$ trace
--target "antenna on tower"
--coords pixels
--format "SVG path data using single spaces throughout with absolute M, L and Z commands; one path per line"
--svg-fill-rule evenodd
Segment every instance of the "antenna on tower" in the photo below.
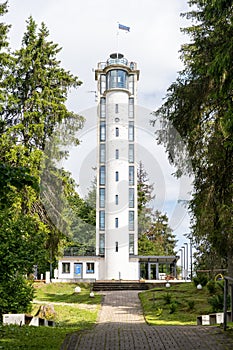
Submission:
M 89 93 L 94 93 L 95 95 L 95 102 L 97 102 L 97 96 L 98 98 L 97 91 L 93 90 L 86 91 Z

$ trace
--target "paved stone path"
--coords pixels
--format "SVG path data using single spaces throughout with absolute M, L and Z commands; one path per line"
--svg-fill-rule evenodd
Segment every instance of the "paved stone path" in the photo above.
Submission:
M 97 325 L 93 330 L 74 333 L 68 336 L 63 344 L 61 350 L 169 350 L 233 350 L 233 339 L 227 337 L 218 327 L 200 326 L 150 326 L 145 323 L 138 296 L 138 291 L 112 291 L 110 292 L 103 292 L 104 298 Z

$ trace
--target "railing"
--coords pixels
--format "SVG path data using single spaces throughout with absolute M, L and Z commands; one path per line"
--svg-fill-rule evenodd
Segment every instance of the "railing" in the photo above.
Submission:
M 85 246 L 81 247 L 69 247 L 64 249 L 64 255 L 65 257 L 78 256 L 95 256 L 96 254 L 95 247 L 93 246 Z
M 137 66 L 135 62 L 128 62 L 128 60 L 124 58 L 119 58 L 121 59 L 108 59 L 107 62 L 100 62 L 98 65 L 98 69 L 104 70 L 103 69 L 106 67 L 110 65 L 124 65 L 128 67 L 133 70 L 136 70 Z
M 231 289 L 231 320 L 233 323 L 233 278 L 226 276 L 224 278 L 224 331 L 226 331 L 227 327 L 227 306 L 228 288 L 230 285 Z

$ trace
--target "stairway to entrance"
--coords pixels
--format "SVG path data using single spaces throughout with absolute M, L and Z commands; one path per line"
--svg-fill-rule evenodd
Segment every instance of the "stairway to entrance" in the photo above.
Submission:
M 149 287 L 147 283 L 136 281 L 95 281 L 93 285 L 93 291 L 110 291 L 129 290 L 145 290 L 149 289 Z

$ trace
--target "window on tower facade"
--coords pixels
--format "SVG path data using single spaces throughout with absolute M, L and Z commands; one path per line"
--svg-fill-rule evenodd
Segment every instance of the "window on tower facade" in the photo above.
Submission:
M 103 94 L 105 92 L 106 88 L 106 76 L 102 74 L 100 77 L 100 93 Z
M 129 185 L 132 186 L 134 185 L 134 166 L 129 166 Z
M 106 159 L 106 152 L 105 143 L 101 143 L 100 146 L 100 163 L 105 163 Z
M 99 253 L 100 255 L 104 255 L 105 251 L 105 236 L 104 234 L 100 234 L 99 237 Z
M 128 137 L 129 141 L 134 141 L 134 122 L 132 121 L 129 122 L 128 131 Z
M 102 210 L 100 211 L 99 212 L 99 229 L 101 230 L 105 230 L 105 212 L 106 211 Z
M 118 137 L 119 137 L 119 128 L 117 126 L 115 129 L 115 136 Z
M 106 115 L 106 102 L 105 98 L 102 97 L 100 100 L 100 117 L 101 119 L 105 119 Z
M 129 211 L 129 231 L 134 231 L 134 211 Z
M 119 105 L 117 104 L 115 104 L 115 113 L 119 113 Z
M 118 228 L 119 226 L 119 219 L 117 218 L 115 218 L 115 228 Z
M 123 88 L 127 89 L 128 87 L 128 75 L 126 71 L 117 69 L 119 70 L 112 70 L 107 73 L 107 87 L 108 89 L 117 88 Z
M 119 172 L 117 170 L 115 173 L 115 181 L 119 181 Z
M 105 185 L 105 166 L 100 166 L 100 172 L 99 181 L 100 185 Z
M 132 95 L 134 95 L 134 75 L 129 75 L 129 90 Z
M 115 152 L 115 158 L 118 159 L 119 159 L 119 149 L 116 149 Z
M 100 122 L 100 141 L 105 141 L 106 139 L 106 123 L 104 122 Z
M 134 255 L 134 234 L 129 234 L 129 253 L 130 255 Z
M 130 163 L 134 163 L 134 144 L 129 144 L 128 155 L 129 164 Z
M 105 188 L 100 188 L 99 191 L 99 204 L 100 208 L 104 208 L 105 206 Z
M 118 252 L 118 242 L 115 242 L 115 251 Z
M 117 195 L 115 195 L 115 204 L 118 205 L 119 203 L 119 196 Z
M 129 206 L 130 208 L 134 208 L 134 188 L 129 188 Z
M 129 98 L 129 108 L 128 106 L 129 110 L 128 112 L 129 114 L 129 118 L 134 118 L 134 98 Z

